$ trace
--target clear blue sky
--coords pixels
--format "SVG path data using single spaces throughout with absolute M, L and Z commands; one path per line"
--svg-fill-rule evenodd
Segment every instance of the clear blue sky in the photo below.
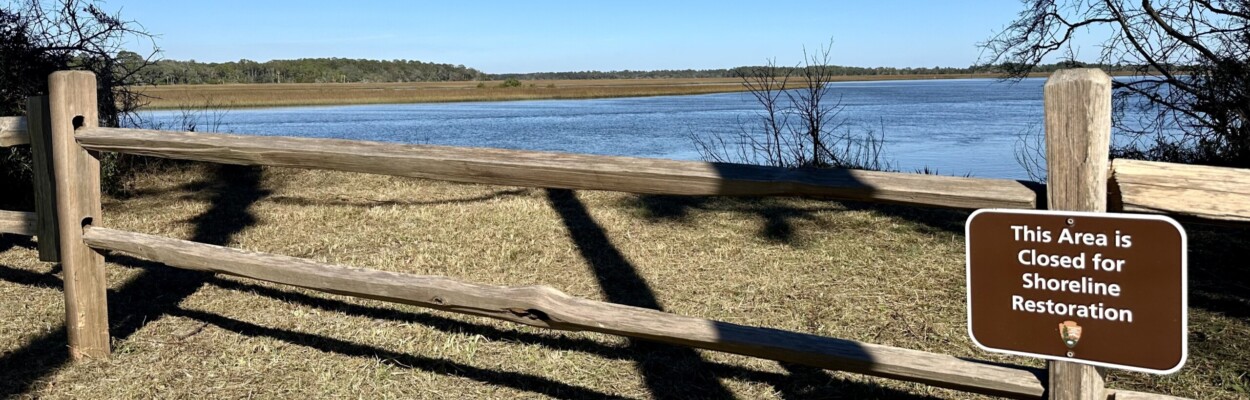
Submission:
M 833 38 L 834 64 L 858 66 L 967 66 L 975 62 L 980 52 L 975 45 L 1009 22 L 1023 6 L 1017 1 L 684 1 L 583 1 L 569 2 L 531 1 L 306 1 L 230 0 L 198 1 L 111 0 L 103 5 L 155 33 L 167 59 L 206 61 L 264 60 L 321 57 L 404 59 L 461 64 L 490 73 L 589 70 L 707 69 L 759 64 L 773 56 L 783 65 L 800 61 L 803 45 L 813 49 Z

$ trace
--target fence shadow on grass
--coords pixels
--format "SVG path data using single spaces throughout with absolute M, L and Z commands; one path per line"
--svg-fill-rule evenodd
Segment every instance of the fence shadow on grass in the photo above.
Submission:
M 1244 323 L 1250 324 L 1250 269 L 1246 261 L 1250 259 L 1250 228 L 1229 226 L 1190 224 L 1184 224 L 1188 236 L 1189 254 L 1189 306 L 1203 309 L 1232 318 L 1239 319 Z
M 762 220 L 758 235 L 765 240 L 780 243 L 794 243 L 795 239 L 794 221 L 799 220 L 818 220 L 817 213 L 841 210 L 836 206 L 812 208 L 793 207 L 771 198 L 722 198 L 699 196 L 638 195 L 631 197 L 632 206 L 642 208 L 646 219 L 653 222 L 675 222 L 684 223 L 688 221 L 692 212 L 699 211 L 731 211 L 744 214 L 755 214 Z
M 684 223 L 689 221 L 692 213 L 700 211 L 727 211 L 740 214 L 757 216 L 761 222 L 757 235 L 761 238 L 775 243 L 796 244 L 800 233 L 795 226 L 799 221 L 814 222 L 819 226 L 822 218 L 819 214 L 823 213 L 866 210 L 915 223 L 919 231 L 929 234 L 946 233 L 963 234 L 963 223 L 969 215 L 968 211 L 907 206 L 887 204 L 829 200 L 826 206 L 796 206 L 780 198 L 770 198 L 646 195 L 637 195 L 629 198 L 622 206 L 640 208 L 646 219 L 652 222 L 671 222 Z
M 198 290 L 211 274 L 162 267 L 146 269 L 119 289 L 109 291 L 110 335 L 117 340 L 125 340 L 148 323 L 156 320 L 174 310 L 180 302 Z M 205 189 L 210 192 L 210 208 L 191 221 L 196 224 L 192 240 L 212 244 L 227 244 L 233 235 L 255 223 L 255 218 L 247 209 L 269 193 L 260 186 L 261 168 L 223 165 L 214 167 Z M 29 391 L 33 384 L 53 373 L 69 361 L 66 345 L 68 340 L 65 327 L 61 325 L 48 333 L 32 340 L 25 346 L 0 357 L 0 398 L 13 397 Z M 53 283 L 47 278 L 43 278 L 42 284 Z
M 419 311 L 415 312 L 356 304 L 342 300 L 239 281 L 235 278 L 219 278 L 210 279 L 209 284 L 221 288 L 259 296 L 286 303 L 368 319 L 415 323 L 446 333 L 468 337 L 477 336 L 493 341 L 537 345 L 556 351 L 574 351 L 614 360 L 623 360 L 655 356 L 650 353 L 639 353 L 633 348 L 607 344 L 584 338 L 575 338 L 562 335 L 546 335 L 479 324 Z M 896 390 L 869 383 L 851 381 L 834 376 L 822 369 L 782 363 L 788 373 L 761 371 L 738 366 L 707 362 L 704 366 L 707 372 L 719 378 L 758 382 L 770 385 L 782 399 L 833 398 L 886 398 L 919 399 L 930 398 Z M 550 386 L 547 379 L 514 374 L 492 374 L 470 367 L 468 376 L 457 371 L 467 371 L 462 366 L 448 372 L 445 366 L 439 366 L 437 371 L 457 376 L 463 376 L 490 384 L 498 384 L 559 397 L 549 391 L 565 386 Z M 359 344 L 345 352 L 319 345 L 327 340 L 313 335 L 293 333 L 265 328 L 264 332 L 276 332 L 280 334 L 277 338 L 293 344 L 311 346 L 325 351 L 361 357 L 384 356 L 391 352 L 379 349 L 369 354 L 359 354 Z M 194 315 L 185 316 L 216 324 L 226 317 L 200 319 L 204 314 Z M 664 391 L 655 397 L 676 397 L 674 388 L 659 388 Z M 414 365 L 404 362 L 405 366 L 426 370 L 432 370 L 428 364 Z M 575 393 L 599 396 L 595 391 L 583 390 Z M 261 330 L 249 330 L 249 335 L 260 334 Z M 715 397 L 710 395 L 684 394 L 699 397 Z M 236 324 L 229 327 L 234 330 L 242 325 Z M 493 380 L 503 378 L 502 384 Z
M 485 195 L 460 198 L 419 201 L 384 199 L 352 198 L 342 197 L 334 199 L 316 199 L 298 196 L 278 196 L 270 197 L 267 201 L 280 204 L 303 206 L 343 206 L 366 207 L 391 206 L 421 206 L 432 205 L 461 204 L 481 202 L 509 197 L 525 196 L 532 193 L 533 189 L 512 189 L 510 190 L 499 190 Z
M 38 288 L 61 289 L 63 286 L 63 281 L 55 275 L 55 272 L 40 273 L 0 264 L 0 281 L 4 281 L 21 285 Z
M 0 252 L 3 252 L 13 248 L 18 248 L 35 249 L 36 245 L 34 241 L 31 237 L 23 235 L 4 234 L 0 234 Z
M 419 369 L 447 375 L 462 377 L 486 383 L 539 393 L 556 398 L 623 398 L 529 374 L 486 369 L 445 360 L 401 353 L 323 336 L 263 326 L 207 312 L 179 309 L 169 314 L 201 321 L 245 336 L 264 336 L 297 345 L 310 347 L 323 351 L 355 357 L 378 358 L 387 360 L 396 366 Z
M 965 223 L 972 210 L 966 210 L 879 203 L 871 203 L 847 201 L 841 203 L 849 210 L 863 210 L 915 223 L 919 232 L 927 234 L 955 234 L 963 237 Z

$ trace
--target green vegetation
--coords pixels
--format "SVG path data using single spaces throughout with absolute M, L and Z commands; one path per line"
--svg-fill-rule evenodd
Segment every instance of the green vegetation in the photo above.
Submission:
M 141 96 L 132 90 L 139 82 L 134 79 L 147 63 L 147 59 L 134 53 L 118 52 L 124 44 L 153 39 L 138 24 L 102 9 L 97 2 L 86 0 L 21 0 L 6 2 L 0 10 L 0 116 L 25 115 L 27 97 L 46 94 L 49 74 L 61 70 L 86 70 L 94 73 L 100 88 L 98 101 L 100 126 L 117 126 L 135 123 L 134 112 L 141 104 Z M 28 145 L 0 149 L 0 203 L 1 208 L 32 209 L 31 157 Z M 135 157 L 111 154 L 102 156 L 102 167 L 105 190 L 114 190 L 139 162 Z
M 518 80 L 513 78 L 510 78 L 499 84 L 499 88 L 512 88 L 521 87 L 523 83 Z
M 474 69 L 460 65 L 444 64 L 405 60 L 374 60 L 331 58 L 311 58 L 291 60 L 276 60 L 261 62 L 242 60 L 236 62 L 204 63 L 193 61 L 162 60 L 144 69 L 137 79 L 146 84 L 213 84 L 246 83 L 340 83 L 461 81 L 486 79 L 486 75 Z

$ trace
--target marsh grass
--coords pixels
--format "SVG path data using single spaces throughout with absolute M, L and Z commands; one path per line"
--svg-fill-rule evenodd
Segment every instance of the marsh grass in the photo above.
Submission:
M 137 90 L 150 100 L 148 108 L 169 109 L 197 107 L 208 101 L 225 108 L 319 105 L 371 104 L 566 99 L 630 97 L 719 93 L 745 90 L 738 78 L 690 78 L 686 79 L 626 79 L 518 81 L 521 86 L 504 86 L 505 81 L 486 81 L 397 83 L 262 84 L 182 85 L 143 86 Z M 857 81 L 922 79 L 995 78 L 993 74 L 950 74 L 946 75 L 910 75 L 846 76 L 834 77 L 833 81 Z
M 102 223 L 106 226 L 369 268 L 446 276 L 493 285 L 548 284 L 576 296 L 660 308 L 674 313 L 1003 362 L 1040 366 L 1039 361 L 986 354 L 967 339 L 964 311 L 962 212 L 787 198 L 763 199 L 687 198 L 452 184 L 424 180 L 330 172 L 188 164 L 136 177 L 128 198 L 107 198 Z M 970 398 L 968 394 L 902 382 L 813 369 L 720 353 L 679 349 L 598 334 L 548 331 L 496 321 L 327 294 L 232 277 L 185 272 L 117 255 L 107 257 L 114 358 L 73 364 L 66 361 L 60 272 L 37 261 L 31 241 L 6 235 L 0 243 L 0 397 L 79 398 L 651 398 Z M 1191 359 L 1184 370 L 1167 378 L 1112 371 L 1110 386 L 1204 398 L 1243 397 L 1250 365 L 1250 297 L 1243 260 L 1250 254 L 1250 234 L 1244 230 L 1192 227 L 1191 234 Z

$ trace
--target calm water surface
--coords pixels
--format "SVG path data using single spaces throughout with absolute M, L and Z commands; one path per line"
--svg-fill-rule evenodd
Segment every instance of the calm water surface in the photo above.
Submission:
M 733 134 L 749 123 L 760 107 L 748 93 L 609 99 L 301 107 L 219 111 L 200 116 L 199 126 L 217 125 L 221 131 L 244 134 L 356 139 L 393 142 L 540 150 L 690 160 L 701 159 L 688 136 L 692 134 Z M 832 92 L 844 107 L 840 115 L 852 130 L 885 132 L 885 156 L 898 170 L 909 171 L 927 167 L 943 174 L 1022 179 L 1028 176 L 1015 159 L 1016 144 L 1022 134 L 1040 132 L 1042 120 L 1042 78 L 1011 83 L 988 79 L 853 82 L 831 84 Z M 156 123 L 177 126 L 183 113 L 176 111 L 153 111 L 145 115 Z

